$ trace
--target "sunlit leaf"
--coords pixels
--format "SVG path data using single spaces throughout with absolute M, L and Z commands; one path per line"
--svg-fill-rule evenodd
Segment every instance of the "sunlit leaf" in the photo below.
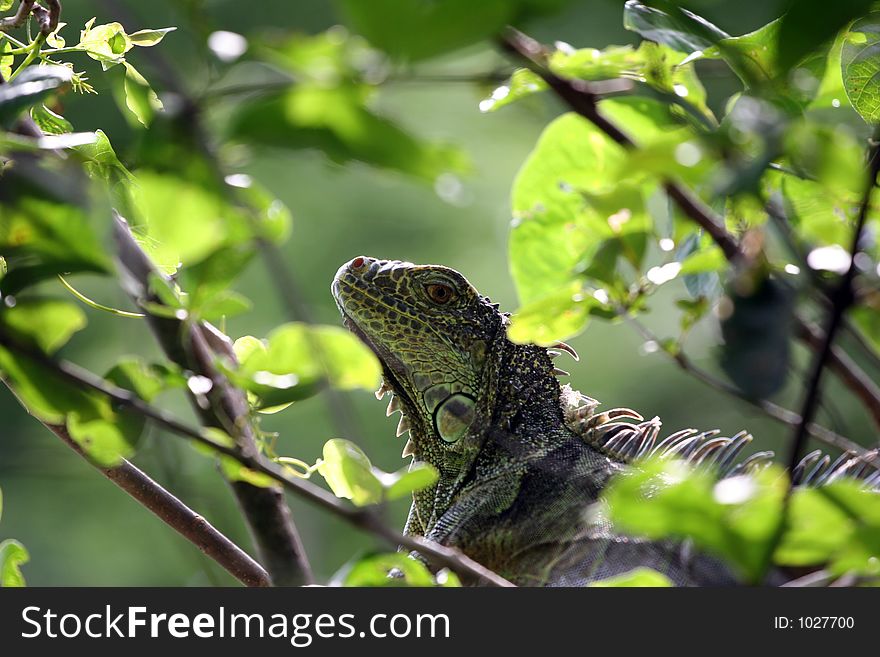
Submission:
M 690 538 L 698 548 L 725 559 L 748 581 L 760 581 L 769 562 L 767 556 L 779 523 L 786 482 L 776 469 L 768 469 L 756 474 L 726 480 L 725 486 L 737 486 L 737 503 L 729 503 L 729 495 L 717 495 L 716 481 L 712 473 L 694 470 L 679 461 L 650 461 L 628 473 L 615 478 L 605 493 L 612 521 L 618 529 L 654 539 L 669 538 Z
M 626 160 L 626 151 L 579 115 L 565 114 L 549 124 L 515 179 L 512 192 L 513 228 L 509 242 L 511 269 L 521 303 L 525 305 L 557 292 L 577 277 L 608 239 L 621 239 L 618 252 L 636 266 L 644 252 L 645 234 L 651 230 L 643 199 L 653 191 L 653 182 L 637 186 L 619 184 L 619 173 Z M 639 98 L 602 101 L 601 110 L 621 125 L 625 125 L 632 136 L 641 143 L 648 143 L 677 125 L 666 106 L 658 102 Z
M 673 582 L 666 576 L 656 571 L 649 568 L 637 568 L 626 573 L 591 583 L 589 586 L 594 587 L 670 587 L 674 586 Z
M 3 204 L 3 220 L 0 224 L 0 250 L 7 260 L 9 271 L 3 282 L 3 291 L 8 294 L 17 292 L 23 288 L 59 274 L 80 272 L 106 273 L 112 270 L 112 263 L 97 235 L 99 220 L 75 205 L 42 198 L 23 190 L 21 196 L 16 195 L 17 189 L 8 187 L 0 193 Z M 6 196 L 12 191 L 12 198 Z
M 414 462 L 411 466 L 394 473 L 388 473 L 380 476 L 380 481 L 385 489 L 384 494 L 386 499 L 393 500 L 408 496 L 415 492 L 432 486 L 438 479 L 439 473 L 432 465 L 422 462 Z
M 880 119 L 880 59 L 874 54 L 880 42 L 880 12 L 873 12 L 853 23 L 845 34 L 841 54 L 841 60 L 844 87 L 852 105 L 864 120 L 870 124 L 876 124 Z
M 60 135 L 73 132 L 73 125 L 62 116 L 52 111 L 42 104 L 38 104 L 31 108 L 31 117 L 43 133 L 54 135 Z
M 143 418 L 114 411 L 107 397 L 61 378 L 47 367 L 24 356 L 17 355 L 0 347 L 0 374 L 28 412 L 47 424 L 56 425 L 66 425 L 71 436 L 89 457 L 98 464 L 107 467 L 117 465 L 121 459 L 131 455 L 143 429 Z
M 378 167 L 391 169 L 432 181 L 444 173 L 464 172 L 469 166 L 464 152 L 452 146 L 422 141 L 389 120 L 377 114 L 367 107 L 369 88 L 358 84 L 344 84 L 329 87 L 321 84 L 301 84 L 278 96 L 245 103 L 233 122 L 231 136 L 255 144 L 276 148 L 301 149 L 317 148 L 337 163 L 358 160 Z
M 510 0 L 483 0 L 477 3 L 466 0 L 445 0 L 441 2 L 425 2 L 421 0 L 377 0 L 367 3 L 356 0 L 339 0 L 344 12 L 353 27 L 375 46 L 397 58 L 405 60 L 417 60 L 465 46 L 497 33 L 510 22 L 518 3 Z
M 522 343 L 533 343 L 548 346 L 578 334 L 584 329 L 588 321 L 591 308 L 601 304 L 585 290 L 583 284 L 573 281 L 555 292 L 524 305 L 511 318 L 511 322 L 507 332 L 512 341 Z
M 375 390 L 382 372 L 375 356 L 353 335 L 341 327 L 329 326 L 310 326 L 300 323 L 289 323 L 279 327 L 269 334 L 265 346 L 258 346 L 250 337 L 246 343 L 247 347 L 240 347 L 236 350 L 241 353 L 239 369 L 234 373 L 240 383 L 260 397 L 270 397 L 272 401 L 263 405 L 273 406 L 307 397 L 315 393 L 319 385 L 325 381 L 338 388 L 345 390 L 358 389 Z
M 332 578 L 332 582 L 338 582 L 340 586 L 353 587 L 399 587 L 418 586 L 427 587 L 436 585 L 434 577 L 423 563 L 404 553 L 403 552 L 375 554 L 362 557 L 346 565 Z
M 66 344 L 72 335 L 86 326 L 86 316 L 79 306 L 74 303 L 57 299 L 45 298 L 21 298 L 11 308 L 5 307 L 0 308 L 0 326 L 11 333 L 37 345 L 40 349 L 49 354 L 53 353 Z
M 341 439 L 333 439 L 325 443 L 323 450 L 323 458 L 318 470 L 338 497 L 349 499 L 356 505 L 361 506 L 378 503 L 383 499 L 383 486 L 376 474 L 368 457 L 359 447 L 350 441 Z
M 146 47 L 154 46 L 161 42 L 167 34 L 178 29 L 175 27 L 152 29 L 144 29 L 128 35 L 130 40 L 135 46 Z
M 0 587 L 24 587 L 26 583 L 20 568 L 29 561 L 29 556 L 28 552 L 22 544 L 14 540 L 9 539 L 0 542 Z

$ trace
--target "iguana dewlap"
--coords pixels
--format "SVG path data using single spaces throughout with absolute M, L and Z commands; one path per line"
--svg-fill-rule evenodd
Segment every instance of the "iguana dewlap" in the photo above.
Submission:
M 731 573 L 713 559 L 692 552 L 685 544 L 642 540 L 616 534 L 596 504 L 609 479 L 634 459 L 651 453 L 673 455 L 716 468 L 723 477 L 767 464 L 773 453 L 763 451 L 737 464 L 736 457 L 752 438 L 745 431 L 730 438 L 688 429 L 659 440 L 659 420 L 644 421 L 635 412 L 619 408 L 599 414 L 596 402 L 559 383 L 552 359 L 559 352 L 533 345 L 512 343 L 506 336 L 507 315 L 474 288 L 460 273 L 447 267 L 358 257 L 340 267 L 331 286 L 346 325 L 377 355 L 383 367 L 385 381 L 376 396 L 391 395 L 387 413 L 401 412 L 398 436 L 410 433 L 403 453 L 435 466 L 441 475 L 435 486 L 415 494 L 405 530 L 456 548 L 519 585 L 581 585 L 644 566 L 663 572 L 679 585 L 733 584 Z M 866 464 L 845 455 L 832 465 L 827 457 L 812 455 L 797 475 L 818 482 L 856 471 Z

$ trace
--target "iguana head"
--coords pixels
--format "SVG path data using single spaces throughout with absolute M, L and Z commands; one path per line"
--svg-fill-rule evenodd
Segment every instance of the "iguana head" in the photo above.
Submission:
M 332 284 L 332 293 L 347 325 L 379 358 L 383 366 L 385 382 L 376 395 L 393 394 L 387 414 L 400 410 L 403 414 L 397 435 L 409 429 L 412 436 L 404 452 L 440 466 L 462 448 L 463 440 L 485 400 L 486 387 L 483 381 L 487 360 L 496 339 L 503 339 L 504 316 L 459 273 L 447 267 L 377 259 L 360 256 L 340 267 Z

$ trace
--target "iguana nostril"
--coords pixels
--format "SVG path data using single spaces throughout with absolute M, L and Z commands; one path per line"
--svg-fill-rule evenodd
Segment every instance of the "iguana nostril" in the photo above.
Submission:
M 363 267 L 365 263 L 365 259 L 362 257 L 356 257 L 351 263 L 351 267 L 355 269 L 359 269 Z

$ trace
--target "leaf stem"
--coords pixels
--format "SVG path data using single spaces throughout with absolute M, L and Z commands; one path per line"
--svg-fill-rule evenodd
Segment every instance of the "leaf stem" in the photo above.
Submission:
M 35 60 L 39 56 L 42 46 L 46 38 L 41 32 L 28 48 L 28 54 L 22 62 L 10 75 L 8 82 L 12 81 Z
M 141 319 L 146 316 L 142 313 L 125 311 L 107 306 L 94 301 L 84 295 L 76 289 L 62 276 L 58 274 L 58 279 L 67 290 L 76 298 L 86 305 L 94 309 L 110 313 L 120 317 Z

